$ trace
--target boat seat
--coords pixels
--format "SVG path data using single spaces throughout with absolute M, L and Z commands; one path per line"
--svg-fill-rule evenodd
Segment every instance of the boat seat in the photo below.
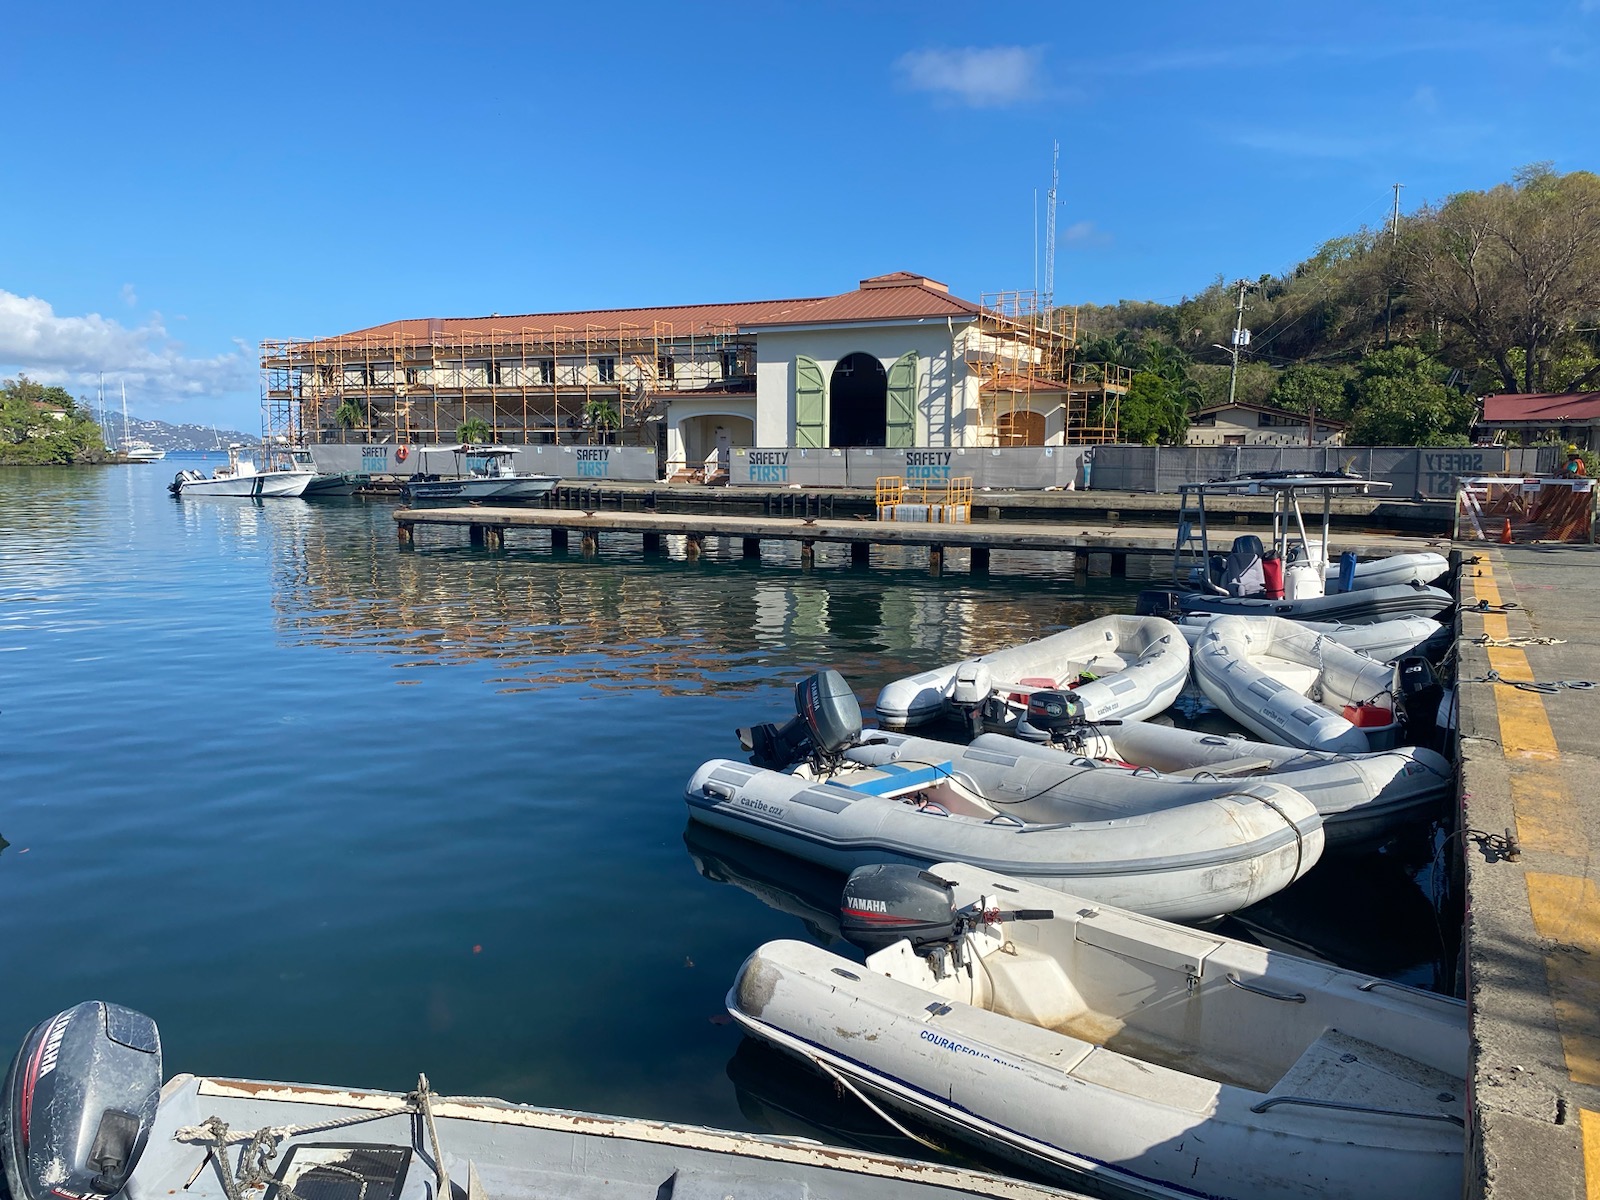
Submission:
M 1308 1047 L 1271 1090 L 1268 1096 L 1291 1096 L 1333 1101 L 1373 1108 L 1461 1115 L 1463 1109 L 1464 1081 L 1404 1055 L 1329 1028 Z
M 1273 656 L 1258 657 L 1253 656 L 1247 661 L 1264 674 L 1301 695 L 1308 695 L 1317 684 L 1321 673 L 1317 668 L 1310 665 L 1296 663 Z
M 1274 761 L 1267 758 L 1236 758 L 1215 763 L 1187 768 L 1166 773 L 1174 777 L 1192 779 L 1205 777 L 1232 778 L 1255 774 L 1271 769 Z
M 881 778 L 866 780 L 851 780 L 848 784 L 853 790 L 881 797 L 886 797 L 927 785 L 941 783 L 953 777 L 953 761 L 947 761 L 927 767 L 907 768 L 891 762 L 878 765 L 873 768 L 883 774 Z

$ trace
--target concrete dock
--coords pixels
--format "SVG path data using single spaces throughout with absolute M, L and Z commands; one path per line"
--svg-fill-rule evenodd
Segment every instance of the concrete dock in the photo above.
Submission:
M 1171 519 L 1164 525 L 1068 520 L 1036 521 L 1015 520 L 938 523 L 879 521 L 863 518 L 793 518 L 718 512 L 661 512 L 494 507 L 476 506 L 398 509 L 394 515 L 401 545 L 413 545 L 417 528 L 457 527 L 466 529 L 473 544 L 501 550 L 514 543 L 517 532 L 548 532 L 556 549 L 567 546 L 572 535 L 578 536 L 586 552 L 594 552 L 602 537 L 638 536 L 644 551 L 659 550 L 663 536 L 685 536 L 691 556 L 700 552 L 708 538 L 739 539 L 746 557 L 758 556 L 762 540 L 797 541 L 807 562 L 819 543 L 848 544 L 854 563 L 867 564 L 872 546 L 913 546 L 927 549 L 930 571 L 940 571 L 947 549 L 967 549 L 973 571 L 984 571 L 994 550 L 1059 551 L 1081 556 L 1108 554 L 1112 576 L 1124 575 L 1128 555 L 1172 558 L 1175 532 Z M 1363 531 L 1340 534 L 1339 547 L 1365 555 L 1383 555 L 1423 549 L 1448 550 L 1448 541 Z M 1214 548 L 1224 551 L 1235 532 L 1261 532 L 1260 526 L 1213 524 Z
M 1600 690 L 1581 685 L 1600 680 L 1600 548 L 1587 545 L 1464 546 L 1462 605 L 1483 602 L 1488 611 L 1463 611 L 1460 643 L 1462 838 L 1467 883 L 1466 976 L 1473 1034 L 1468 1194 L 1499 1200 L 1591 1200 L 1600 1195 L 1600 866 L 1595 856 L 1600 828 Z

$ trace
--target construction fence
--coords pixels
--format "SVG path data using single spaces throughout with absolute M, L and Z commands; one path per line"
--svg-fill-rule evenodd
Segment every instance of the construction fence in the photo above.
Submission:
M 603 480 L 649 482 L 658 479 L 657 456 L 653 449 L 633 447 L 578 445 L 534 445 L 521 447 L 513 463 L 518 472 L 556 475 L 564 480 L 593 483 Z M 407 477 L 421 473 L 453 474 L 459 467 L 451 451 L 426 445 L 362 444 L 314 444 L 310 447 L 317 470 L 325 472 Z
M 955 479 L 970 479 L 974 488 L 1030 490 L 1081 488 L 1087 484 L 1088 445 L 1050 447 L 966 448 L 734 448 L 730 455 L 730 485 L 737 487 L 793 487 L 874 488 L 881 477 L 899 477 L 908 488 L 944 489 Z
M 1275 447 L 1269 446 L 1159 447 L 1114 445 L 1093 447 L 1089 486 L 1102 491 L 1176 492 L 1182 484 L 1233 477 L 1257 471 L 1345 472 L 1390 484 L 1384 495 L 1396 499 L 1453 498 L 1458 477 L 1504 474 L 1553 474 L 1558 466 L 1557 448 L 1550 446 L 1524 448 L 1478 447 L 1446 448 L 1412 447 Z
M 1511 543 L 1551 542 L 1568 543 L 1594 543 L 1595 537 L 1597 491 L 1594 479 L 1566 477 L 1495 477 L 1460 478 L 1457 492 L 1455 538 L 1460 540 Z

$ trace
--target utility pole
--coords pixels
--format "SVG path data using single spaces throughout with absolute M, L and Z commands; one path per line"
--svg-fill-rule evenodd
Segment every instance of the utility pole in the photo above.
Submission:
M 1243 347 L 1249 345 L 1250 332 L 1242 326 L 1245 296 L 1251 285 L 1246 280 L 1241 280 L 1236 284 L 1239 290 L 1236 311 L 1236 325 L 1232 335 L 1230 348 L 1231 356 L 1231 363 L 1228 401 L 1231 405 L 1234 401 L 1240 352 Z
M 1392 274 L 1394 255 L 1397 245 L 1399 209 L 1399 194 L 1403 184 L 1396 182 L 1393 186 L 1394 198 L 1391 225 L 1391 250 L 1389 267 Z M 1392 291 L 1392 281 L 1386 281 L 1385 343 L 1386 348 L 1391 343 Z

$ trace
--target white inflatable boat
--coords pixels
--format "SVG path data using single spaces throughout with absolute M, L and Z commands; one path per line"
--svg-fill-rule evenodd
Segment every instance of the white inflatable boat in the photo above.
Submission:
M 909 728 L 944 716 L 983 710 L 985 722 L 996 726 L 1016 720 L 1032 690 L 1072 687 L 1094 719 L 1140 720 L 1164 711 L 1180 693 L 1189 673 L 1189 647 L 1175 626 L 1165 619 L 1122 614 L 1103 617 L 1062 632 L 892 682 L 881 690 L 875 707 L 880 721 L 887 728 Z
M 1338 1197 L 1390 1200 L 1456 1197 L 1462 1188 L 1468 1035 L 1465 1006 L 1459 1001 L 1070 897 L 963 864 L 941 863 L 926 872 L 880 866 L 855 873 L 845 888 L 840 925 L 870 953 L 864 965 L 803 942 L 768 942 L 746 960 L 727 997 L 728 1010 L 748 1032 L 814 1065 L 841 1086 L 839 1104 L 873 1103 L 899 1109 L 989 1153 L 1106 1196 L 1275 1200 Z
M 1278 618 L 1219 617 L 1206 626 L 1193 648 L 1194 676 L 1207 696 L 1227 715 L 1265 740 L 1308 749 L 1361 753 L 1394 745 L 1400 731 L 1396 702 L 1398 685 L 1395 665 L 1379 662 L 1292 621 Z
M 1387 836 L 1396 826 L 1432 814 L 1453 791 L 1454 772 L 1447 758 L 1428 748 L 1407 745 L 1364 754 L 1345 754 L 1283 746 L 1147 722 L 1111 727 L 1084 725 L 1053 736 L 1022 721 L 1016 736 L 1049 751 L 1122 769 L 1189 779 L 1258 779 L 1290 786 L 1314 804 L 1323 820 L 1326 845 L 1330 851 L 1365 848 Z M 1009 739 L 999 734 L 982 734 L 971 743 L 971 748 L 1002 748 Z
M 1342 586 L 1340 562 L 1328 564 L 1324 571 L 1325 591 L 1330 592 L 1367 589 L 1377 587 L 1415 584 L 1430 585 L 1445 575 L 1449 568 L 1448 558 L 1436 552 L 1427 551 L 1404 553 L 1356 561 L 1349 589 Z
M 1325 844 L 1321 819 L 1312 803 L 1285 785 L 1259 780 L 1184 780 L 1110 770 L 1011 739 L 996 746 L 970 747 L 877 730 L 861 739 L 859 710 L 842 679 L 830 670 L 803 682 L 797 690 L 798 717 L 782 730 L 767 726 L 741 732 L 760 766 L 718 758 L 699 767 L 684 794 L 693 820 L 842 872 L 878 861 L 923 864 L 954 857 L 1108 903 L 1175 919 L 1200 920 L 1243 908 L 1290 885 L 1320 859 Z
M 1388 662 L 1419 654 L 1436 661 L 1453 642 L 1453 631 L 1430 617 L 1411 615 L 1358 625 L 1334 622 L 1297 622 L 1302 626 L 1380 661 Z M 1176 623 L 1191 646 L 1197 641 L 1205 627 L 1216 617 L 1211 614 L 1193 614 L 1181 618 Z

